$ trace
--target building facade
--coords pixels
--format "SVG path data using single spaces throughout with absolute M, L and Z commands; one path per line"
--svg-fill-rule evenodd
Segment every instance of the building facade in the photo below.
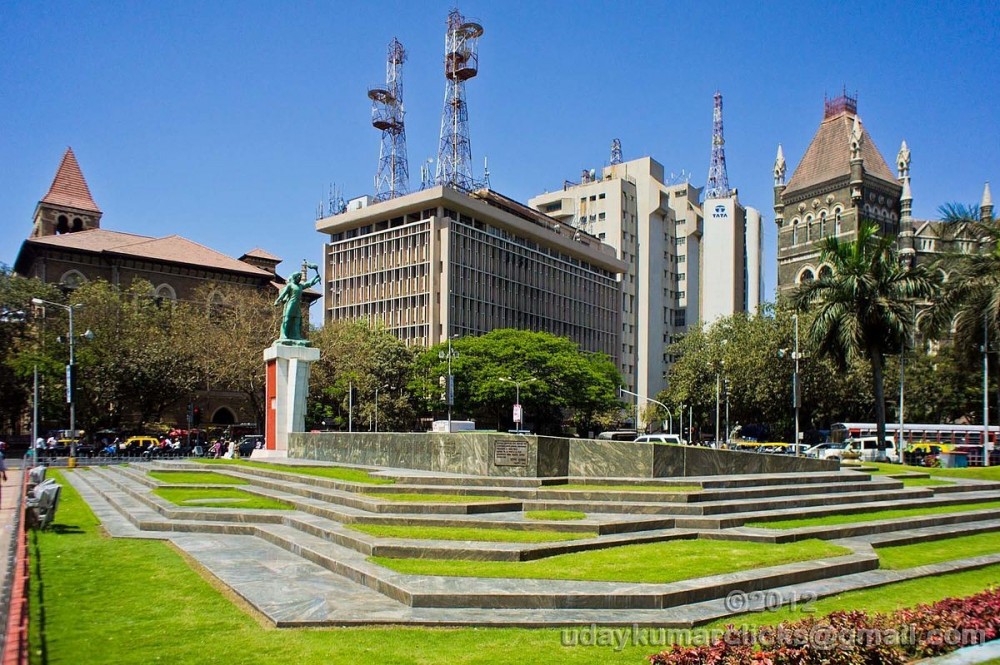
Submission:
M 233 286 L 276 293 L 286 281 L 275 273 L 281 259 L 257 248 L 236 259 L 175 234 L 158 238 L 100 228 L 103 212 L 94 201 L 73 150 L 67 148 L 48 192 L 37 204 L 29 237 L 23 243 L 14 264 L 15 274 L 59 285 L 66 292 L 94 280 L 102 280 L 126 289 L 136 280 L 147 280 L 152 286 L 152 295 L 165 301 L 192 301 L 208 292 L 208 304 L 223 303 L 221 292 L 213 292 L 213 286 Z M 193 398 L 208 422 L 222 425 L 252 421 L 254 416 L 244 397 L 237 393 L 207 389 L 194 396 L 183 396 L 163 417 L 169 422 L 185 423 L 188 404 Z M 304 300 L 311 303 L 320 297 L 317 292 L 306 292 Z
M 570 338 L 586 351 L 604 353 L 618 361 L 621 287 L 617 278 L 625 269 L 612 250 L 595 237 L 562 225 L 556 220 L 488 189 L 468 192 L 445 186 L 439 186 L 377 203 L 366 197 L 349 203 L 345 212 L 317 220 L 316 229 L 330 236 L 325 248 L 325 321 L 366 319 L 379 322 L 407 344 L 428 346 L 445 341 L 451 336 L 480 335 L 501 327 L 543 331 Z
M 564 182 L 563 190 L 541 194 L 529 199 L 529 205 L 571 227 L 583 229 L 615 248 L 627 268 L 622 280 L 622 304 L 620 369 L 628 389 L 644 397 L 653 397 L 666 387 L 668 369 L 674 360 L 665 349 L 690 327 L 744 311 L 752 311 L 759 305 L 761 292 L 761 240 L 759 211 L 741 206 L 735 192 L 699 204 L 702 190 L 685 181 L 675 182 L 665 176 L 663 165 L 649 157 L 603 167 L 600 176 L 586 170 L 580 182 Z
M 861 221 L 870 221 L 878 225 L 881 233 L 895 235 L 900 233 L 902 186 L 892 172 L 870 135 L 865 129 L 857 112 L 857 98 L 845 95 L 825 102 L 822 122 L 790 179 L 785 183 L 785 161 L 780 145 L 774 167 L 774 199 L 775 221 L 778 228 L 777 279 L 779 293 L 786 293 L 802 282 L 810 280 L 832 269 L 821 262 L 818 241 L 831 236 L 844 241 L 854 241 Z M 906 150 L 907 170 L 909 157 Z

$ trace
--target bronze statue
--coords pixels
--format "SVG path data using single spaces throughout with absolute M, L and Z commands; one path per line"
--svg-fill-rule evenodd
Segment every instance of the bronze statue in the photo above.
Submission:
M 292 345 L 309 345 L 302 332 L 302 311 L 301 304 L 303 291 L 319 283 L 321 279 L 317 264 L 308 264 L 303 260 L 303 270 L 291 275 L 274 303 L 275 306 L 284 303 L 283 315 L 280 336 L 276 343 Z M 313 269 L 316 274 L 314 278 L 308 282 L 303 281 L 307 275 L 307 268 Z

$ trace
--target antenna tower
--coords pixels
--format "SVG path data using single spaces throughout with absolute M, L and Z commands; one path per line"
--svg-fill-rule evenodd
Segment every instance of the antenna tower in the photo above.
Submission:
M 620 138 L 614 138 L 611 145 L 610 164 L 613 165 L 622 164 L 622 155 Z
M 712 152 L 709 172 L 704 197 L 705 199 L 724 198 L 729 196 L 730 192 L 726 168 L 724 145 L 722 109 L 722 92 L 716 91 L 714 98 L 713 127 Z
M 446 89 L 442 117 L 439 148 L 435 179 L 437 185 L 446 185 L 471 191 L 476 185 L 472 173 L 471 146 L 468 122 L 468 112 L 465 97 L 465 82 L 478 74 L 478 39 L 483 33 L 483 27 L 475 22 L 468 22 L 456 8 L 448 14 L 445 47 L 444 70 L 446 81 Z
M 368 96 L 372 101 L 372 125 L 381 131 L 381 143 L 378 169 L 375 179 L 375 200 L 380 201 L 394 198 L 408 193 L 409 180 L 405 136 L 402 75 L 402 65 L 406 58 L 406 53 L 401 43 L 395 38 L 388 44 L 386 67 L 386 88 L 373 88 L 368 91 Z

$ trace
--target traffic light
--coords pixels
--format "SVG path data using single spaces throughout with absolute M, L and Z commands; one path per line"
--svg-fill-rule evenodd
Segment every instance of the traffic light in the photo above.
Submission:
M 196 426 L 200 425 L 202 417 L 202 413 L 200 407 L 194 406 L 192 412 L 192 425 Z

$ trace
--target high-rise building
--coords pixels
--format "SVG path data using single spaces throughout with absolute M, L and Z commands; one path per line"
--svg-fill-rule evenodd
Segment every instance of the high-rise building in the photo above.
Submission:
M 584 171 L 580 182 L 565 182 L 562 190 L 534 196 L 528 205 L 571 226 L 588 231 L 615 248 L 627 268 L 622 280 L 620 369 L 628 389 L 650 399 L 666 387 L 667 372 L 673 360 L 665 348 L 690 326 L 758 307 L 760 300 L 760 212 L 740 205 L 735 190 L 708 202 L 704 210 L 712 211 L 705 217 L 699 201 L 702 190 L 686 181 L 665 177 L 663 166 L 649 156 L 604 167 L 598 179 L 596 172 Z
M 317 220 L 316 229 L 331 236 L 325 248 L 325 321 L 367 319 L 380 322 L 405 343 L 430 346 L 456 335 L 479 335 L 501 327 L 543 331 L 570 338 L 587 351 L 604 353 L 617 360 L 619 347 L 620 295 L 619 275 L 626 269 L 613 250 L 585 231 L 573 228 L 488 189 L 468 192 L 447 186 L 438 186 L 374 204 L 368 196 L 349 202 L 345 212 Z

